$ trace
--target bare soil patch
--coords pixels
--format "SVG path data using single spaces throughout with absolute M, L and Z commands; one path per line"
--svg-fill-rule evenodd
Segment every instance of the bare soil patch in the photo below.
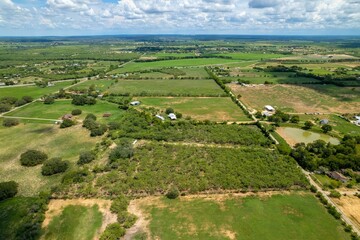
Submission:
M 360 198 L 359 198 L 355 196 L 343 196 L 339 199 L 332 199 L 343 212 L 346 216 L 350 218 L 357 227 L 360 228 Z
M 113 223 L 117 222 L 117 216 L 110 211 L 111 202 L 110 200 L 96 199 L 65 199 L 67 200 L 59 199 L 55 199 L 50 201 L 48 205 L 48 209 L 45 214 L 45 219 L 42 225 L 43 228 L 46 228 L 53 218 L 61 213 L 66 206 L 73 205 L 79 205 L 89 207 L 96 205 L 98 205 L 100 211 L 103 215 L 103 220 L 101 228 L 98 231 L 95 237 L 96 240 L 100 237 L 101 234 L 105 229 L 107 225 Z

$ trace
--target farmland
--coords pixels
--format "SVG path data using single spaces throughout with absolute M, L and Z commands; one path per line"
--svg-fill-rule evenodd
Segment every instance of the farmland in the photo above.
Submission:
M 342 230 L 335 220 L 331 218 L 313 196 L 308 194 L 294 194 L 276 195 L 258 195 L 244 197 L 232 196 L 226 197 L 216 196 L 203 197 L 186 197 L 182 199 L 174 201 L 163 199 L 153 199 L 150 201 L 139 201 L 139 204 L 150 217 L 149 227 L 152 238 L 169 239 L 250 239 L 262 239 L 265 235 L 267 239 L 306 239 L 310 240 L 331 239 L 350 239 Z
M 205 97 L 201 98 L 180 98 L 176 97 L 170 98 L 163 98 L 139 97 L 138 99 L 144 106 L 149 107 L 154 107 L 162 110 L 163 112 L 166 108 L 171 107 L 175 110 L 181 112 L 185 117 L 189 116 L 189 117 L 200 120 L 223 121 L 245 121 L 250 119 L 246 117 L 241 109 L 236 107 L 229 98 L 209 98 Z

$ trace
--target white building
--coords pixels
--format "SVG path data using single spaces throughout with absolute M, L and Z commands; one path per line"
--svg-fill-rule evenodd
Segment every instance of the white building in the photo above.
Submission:
M 275 111 L 275 107 L 274 109 L 272 106 L 268 105 L 267 104 L 264 108 L 268 111 L 272 112 Z
M 173 113 L 171 113 L 167 116 L 172 120 L 176 120 L 177 118 L 175 114 Z

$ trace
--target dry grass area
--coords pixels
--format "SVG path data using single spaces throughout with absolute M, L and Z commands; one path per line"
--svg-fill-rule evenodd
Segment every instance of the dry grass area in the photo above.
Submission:
M 102 225 L 96 234 L 95 239 L 99 239 L 101 233 L 105 230 L 107 225 L 113 223 L 117 222 L 117 215 L 110 211 L 111 202 L 110 200 L 96 199 L 69 199 L 65 200 L 61 199 L 55 199 L 50 201 L 48 205 L 48 209 L 45 214 L 45 219 L 41 227 L 46 228 L 54 217 L 60 215 L 63 210 L 66 206 L 73 205 L 78 205 L 87 207 L 91 207 L 98 204 L 99 210 L 103 216 Z
M 358 228 L 360 228 L 360 198 L 359 198 L 355 196 L 343 196 L 339 199 L 333 199 L 333 200 L 344 213 L 345 215 L 349 217 Z
M 334 86 L 305 86 L 283 85 L 252 85 L 249 87 L 245 87 L 235 84 L 230 84 L 231 89 L 236 95 L 240 94 L 241 96 L 240 100 L 246 105 L 254 109 L 261 110 L 266 105 L 271 105 L 278 109 L 290 112 L 305 113 L 315 112 L 328 113 L 350 113 L 357 112 L 360 108 L 360 88 L 337 88 Z

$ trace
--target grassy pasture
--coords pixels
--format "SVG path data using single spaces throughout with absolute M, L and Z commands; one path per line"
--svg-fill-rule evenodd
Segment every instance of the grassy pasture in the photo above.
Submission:
M 44 95 L 56 92 L 61 88 L 63 88 L 71 85 L 72 81 L 67 81 L 63 82 L 59 82 L 54 84 L 56 85 L 51 87 L 41 88 L 36 86 L 32 86 L 12 87 L 6 87 L 0 88 L 0 97 L 6 97 L 11 96 L 15 97 L 20 98 L 24 96 L 30 96 L 34 98 L 38 98 Z
M 239 52 L 237 53 L 230 53 L 220 54 L 216 54 L 216 56 L 225 56 L 233 58 L 231 59 L 242 60 L 259 60 L 276 58 L 280 58 L 288 55 L 279 54 L 267 53 L 243 53 Z
M 240 108 L 233 103 L 230 98 L 181 98 L 177 97 L 171 98 L 160 98 L 142 97 L 137 99 L 145 106 L 149 106 L 157 108 L 163 110 L 164 112 L 166 108 L 170 107 L 179 112 L 183 114 L 184 117 L 189 116 L 192 118 L 200 120 L 223 121 L 245 121 L 249 120 Z
M 255 240 L 261 239 L 274 240 L 319 240 L 328 239 L 326 240 L 350 239 L 349 234 L 345 233 L 341 225 L 329 214 L 313 195 L 292 193 L 283 195 L 261 196 L 238 197 L 232 196 L 228 197 L 188 198 L 184 197 L 177 200 L 157 199 L 142 204 L 142 208 L 151 216 L 149 227 L 152 237 L 164 240 L 169 239 L 232 239 Z
M 61 157 L 65 160 L 69 160 L 73 162 L 77 161 L 80 152 L 92 149 L 100 138 L 90 138 L 88 131 L 79 125 L 66 129 L 61 129 L 57 126 L 48 124 L 38 124 L 31 123 L 27 124 L 21 124 L 15 127 L 9 128 L 0 127 L 0 178 L 4 181 L 8 181 L 13 180 L 19 183 L 19 191 L 21 195 L 28 196 L 36 195 L 40 191 L 48 188 L 58 182 L 62 175 L 56 175 L 45 177 L 41 175 L 41 166 L 29 167 L 24 167 L 20 165 L 19 158 L 20 154 L 29 149 L 35 149 L 43 151 L 48 154 L 49 158 L 56 157 Z
M 98 208 L 98 205 L 94 205 L 93 207 L 88 207 L 77 205 L 71 205 L 66 207 L 65 207 L 61 214 L 62 215 L 55 216 L 46 229 L 42 238 L 52 240 L 72 239 L 83 240 L 90 240 L 94 239 L 95 234 L 97 230 L 101 227 L 102 221 L 102 215 Z
M 75 109 L 82 109 L 82 114 L 76 117 L 80 119 L 84 119 L 89 112 L 96 115 L 99 121 L 105 120 L 110 121 L 116 120 L 120 118 L 123 112 L 122 110 L 118 109 L 116 104 L 110 103 L 103 101 L 99 101 L 99 99 L 95 105 L 76 106 L 71 104 L 71 100 L 57 100 L 54 104 L 48 105 L 41 102 L 36 102 L 14 111 L 7 114 L 7 116 L 24 117 L 33 118 L 56 119 L 61 119 L 62 116 L 69 113 Z M 105 119 L 101 116 L 105 113 L 110 113 L 113 115 Z
M 100 91 L 102 92 L 108 89 L 111 85 L 115 83 L 115 81 L 113 80 L 89 80 L 82 83 L 70 88 L 70 90 L 77 90 L 88 89 L 90 86 L 95 85 L 95 89 Z
M 134 95 L 144 95 L 144 94 L 156 96 L 156 95 L 161 96 L 182 95 L 189 96 L 205 96 L 209 95 L 214 96 L 220 96 L 225 94 L 218 85 L 212 80 L 187 80 L 124 80 L 120 81 L 114 85 L 110 90 L 109 88 L 109 93 L 122 94 L 128 93 Z
M 167 67 L 178 67 L 199 66 L 208 65 L 223 64 L 230 63 L 236 61 L 236 60 L 229 59 L 213 58 L 199 58 L 195 59 L 190 59 L 168 60 L 163 61 L 147 62 L 141 63 L 137 62 L 133 62 L 128 64 L 123 67 L 110 72 L 112 74 L 130 72 L 134 72 L 143 70 L 156 69 Z
M 271 105 L 278 109 L 290 112 L 307 113 L 305 112 L 340 113 L 348 113 L 357 112 L 360 107 L 360 88 L 344 88 L 328 85 L 304 85 L 300 86 L 286 85 L 278 85 L 249 87 L 243 87 L 237 84 L 230 84 L 231 89 L 236 95 L 239 94 L 243 97 L 239 98 L 248 106 L 255 109 L 260 110 L 266 105 Z

